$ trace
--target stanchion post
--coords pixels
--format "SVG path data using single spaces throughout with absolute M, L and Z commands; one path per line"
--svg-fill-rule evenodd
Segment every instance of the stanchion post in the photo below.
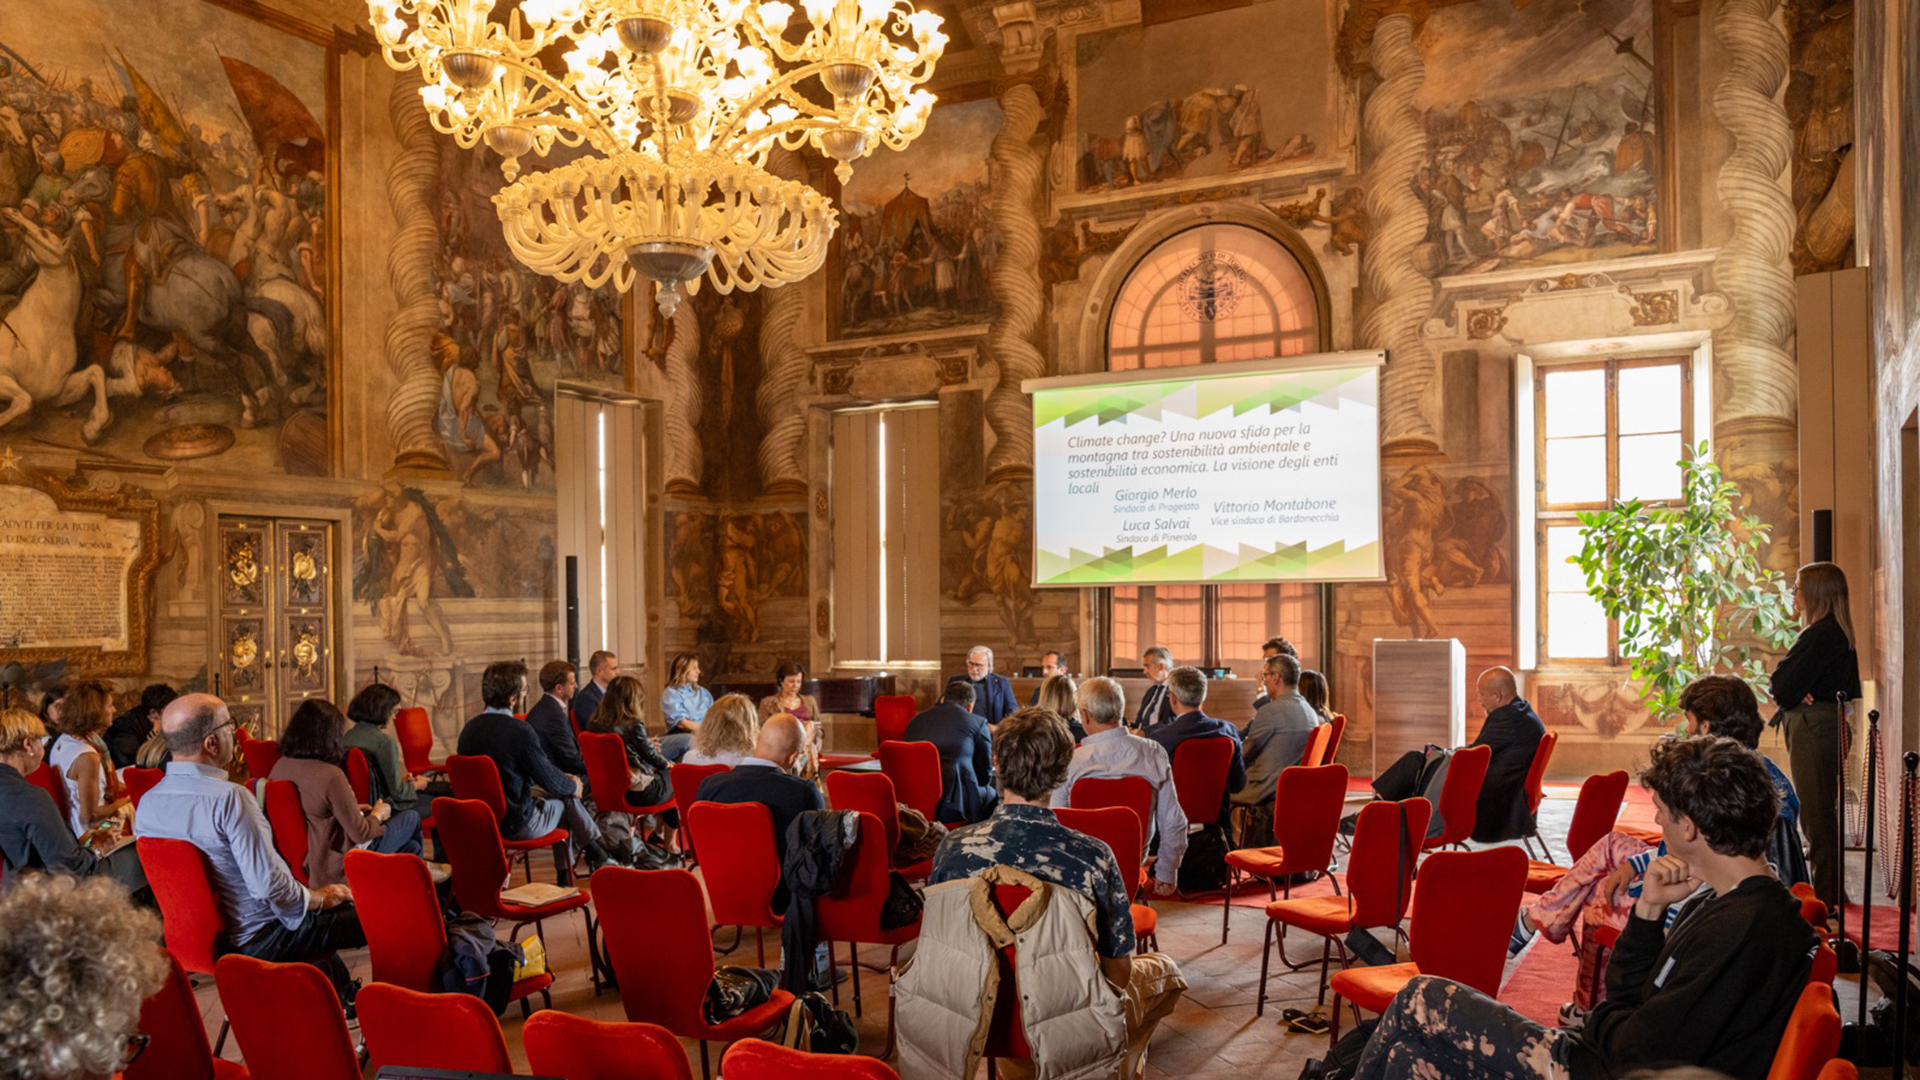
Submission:
M 1866 973 L 1871 949 L 1871 921 L 1873 902 L 1873 883 L 1876 837 L 1876 823 L 1878 775 L 1879 712 L 1871 709 L 1868 714 L 1868 734 L 1867 767 L 1864 780 L 1866 817 L 1864 834 L 1865 856 L 1860 950 L 1862 979 L 1858 1005 L 1857 1023 L 1864 1028 L 1867 1021 Z
M 1837 757 L 1839 775 L 1837 779 L 1835 817 L 1836 836 L 1835 857 L 1838 861 L 1836 902 L 1837 948 L 1844 948 L 1847 942 L 1845 905 L 1846 885 L 1845 862 L 1847 847 L 1847 832 L 1845 818 L 1847 775 L 1847 754 L 1841 753 Z M 1836 734 L 1847 724 L 1847 694 L 1843 691 L 1835 691 L 1836 717 Z M 1864 972 L 1864 954 L 1861 968 Z
M 1904 1080 L 1907 1056 L 1906 1010 L 1910 967 L 1907 959 L 1911 947 L 1914 864 L 1914 816 L 1913 795 L 1916 773 L 1920 768 L 1920 752 L 1908 751 L 1904 756 L 1904 781 L 1901 794 L 1902 802 L 1899 903 L 1901 916 L 1895 965 L 1897 973 L 1893 1021 L 1893 1080 Z

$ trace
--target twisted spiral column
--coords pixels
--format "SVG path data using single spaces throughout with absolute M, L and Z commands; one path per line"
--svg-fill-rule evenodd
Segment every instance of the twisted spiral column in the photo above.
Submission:
M 388 198 L 397 228 L 387 258 L 387 273 L 398 305 L 384 332 L 384 355 L 395 385 L 387 407 L 387 424 L 396 469 L 445 473 L 449 470 L 443 447 L 434 429 L 441 379 L 429 347 L 440 320 L 433 284 L 433 259 L 441 240 L 431 198 L 439 167 L 440 147 L 420 100 L 418 74 L 398 78 L 389 96 L 389 117 L 401 147 L 387 174 Z
M 758 449 L 758 467 L 763 494 L 800 494 L 807 486 L 801 451 L 806 428 L 805 413 L 799 402 L 809 375 L 808 360 L 796 337 L 806 305 L 806 294 L 800 282 L 763 292 L 759 346 L 762 374 L 754 399 L 764 433 Z M 799 156 L 789 151 L 777 148 L 769 158 L 768 171 L 783 179 L 804 179 L 805 171 Z
M 999 308 L 984 342 L 987 353 L 998 365 L 998 378 L 985 403 L 986 419 L 996 438 L 987 463 L 989 475 L 1031 470 L 1033 440 L 1031 403 L 1019 387 L 1023 380 L 1044 375 L 1044 357 L 1034 343 L 1044 313 L 1043 286 L 1038 270 L 1041 251 L 1041 230 L 1036 207 L 1045 161 L 1033 141 L 1046 115 L 1035 88 L 1025 80 L 1008 85 L 999 97 L 1005 119 L 990 148 L 995 177 L 990 208 L 1001 240 L 998 256 L 990 272 L 990 285 Z
M 1373 302 L 1362 323 L 1360 338 L 1363 344 L 1391 350 L 1384 373 L 1381 406 L 1383 445 L 1386 450 L 1426 450 L 1438 447 L 1438 436 L 1425 412 L 1424 401 L 1434 377 L 1435 362 L 1418 331 L 1431 310 L 1433 283 L 1413 265 L 1413 253 L 1426 237 L 1428 213 L 1414 192 L 1413 177 L 1427 156 L 1427 138 L 1414 104 L 1425 78 L 1424 61 L 1415 42 L 1415 20 L 1399 12 L 1379 19 L 1369 47 L 1369 64 L 1381 80 L 1364 105 L 1363 140 L 1369 164 L 1365 173 L 1366 205 L 1374 229 L 1362 255 L 1364 281 Z
M 1775 98 L 1789 70 L 1789 44 L 1784 28 L 1773 20 L 1779 0 L 1720 0 L 1712 25 L 1728 56 L 1728 70 L 1712 92 L 1713 115 L 1732 134 L 1735 146 L 1720 168 L 1715 187 L 1732 223 L 1732 237 L 1722 246 L 1713 266 L 1716 285 L 1732 301 L 1732 321 L 1715 339 L 1718 421 L 1771 420 L 1790 422 L 1796 417 L 1797 372 L 1789 346 L 1794 330 L 1795 289 L 1789 260 L 1796 220 L 1790 196 L 1781 179 L 1789 163 L 1792 137 L 1786 110 Z
M 665 437 L 665 483 L 668 490 L 677 493 L 691 493 L 699 490 L 703 475 L 704 455 L 698 432 L 704 393 L 698 368 L 701 340 L 699 321 L 692 302 L 682 302 L 672 317 L 673 336 L 665 355 L 667 398 L 664 413 Z

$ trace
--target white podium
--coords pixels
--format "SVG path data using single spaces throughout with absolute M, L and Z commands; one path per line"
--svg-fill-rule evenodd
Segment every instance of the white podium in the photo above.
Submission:
M 1467 692 L 1464 647 L 1458 639 L 1375 639 L 1374 644 L 1374 701 L 1373 776 L 1377 776 L 1407 751 L 1421 749 L 1429 743 L 1452 749 L 1465 743 Z

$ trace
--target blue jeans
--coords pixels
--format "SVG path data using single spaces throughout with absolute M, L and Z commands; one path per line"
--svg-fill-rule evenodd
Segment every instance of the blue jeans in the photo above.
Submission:
M 370 849 L 378 853 L 389 854 L 401 853 L 419 855 L 423 852 L 421 836 L 421 818 L 419 812 L 412 810 L 395 811 L 389 819 L 381 836 L 372 842 Z
M 677 732 L 664 735 L 660 741 L 661 754 L 670 762 L 679 763 L 692 748 L 695 736 L 691 733 Z

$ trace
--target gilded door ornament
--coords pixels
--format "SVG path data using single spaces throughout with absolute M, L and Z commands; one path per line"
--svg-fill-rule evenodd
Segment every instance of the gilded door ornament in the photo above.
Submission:
M 237 718 L 245 710 L 261 737 L 275 738 L 301 701 L 333 693 L 331 551 L 334 525 L 323 521 L 222 518 L 218 528 L 222 590 L 215 670 L 220 674 L 219 691 Z
M 226 534 L 223 555 L 224 598 L 228 604 L 257 605 L 262 603 L 260 551 L 262 537 L 258 532 L 250 530 L 236 530 Z
M 226 689 L 229 694 L 242 694 L 260 690 L 264 684 L 264 666 L 260 636 L 260 623 L 256 620 L 244 620 L 229 623 L 229 637 L 226 651 L 228 684 Z

